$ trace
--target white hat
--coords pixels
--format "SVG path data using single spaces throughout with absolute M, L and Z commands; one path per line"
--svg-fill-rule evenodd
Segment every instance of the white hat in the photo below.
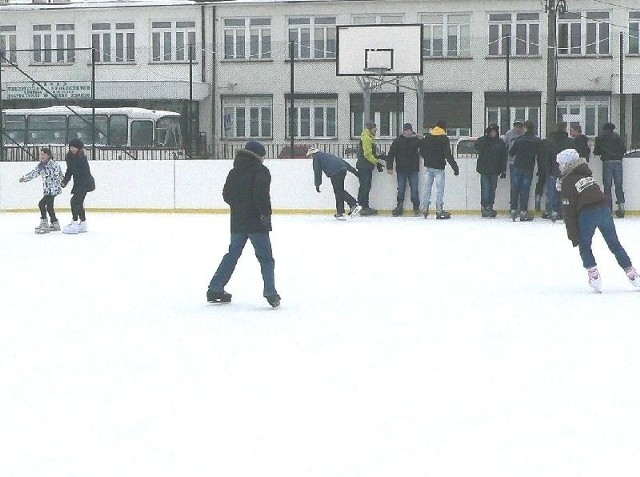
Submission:
M 579 153 L 574 149 L 566 149 L 557 154 L 556 159 L 557 163 L 564 166 L 575 161 L 579 159 Z
M 310 146 L 306 153 L 306 156 L 310 156 L 316 153 L 321 151 L 317 148 L 318 147 L 313 146 Z

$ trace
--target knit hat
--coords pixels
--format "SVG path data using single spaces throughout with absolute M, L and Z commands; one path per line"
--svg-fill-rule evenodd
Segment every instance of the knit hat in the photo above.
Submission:
M 71 147 L 74 147 L 78 149 L 82 149 L 84 148 L 84 144 L 83 143 L 80 139 L 75 138 L 70 140 L 68 145 Z
M 571 163 L 579 159 L 579 153 L 574 149 L 566 149 L 557 154 L 556 160 L 559 165 L 566 166 Z
M 320 151 L 317 147 L 313 146 L 309 147 L 306 153 L 306 156 L 310 156 L 316 153 L 320 152 Z
M 487 131 L 494 131 L 498 133 L 499 133 L 499 127 L 496 123 L 492 123 L 487 127 Z
M 248 141 L 245 146 L 244 149 L 253 153 L 260 157 L 262 157 L 266 155 L 266 150 L 264 146 L 260 143 L 256 141 Z
M 414 131 L 411 123 L 405 123 L 403 126 L 403 131 L 408 130 Z
M 365 128 L 368 129 L 372 129 L 377 127 L 376 123 L 373 121 L 367 121 L 365 124 Z
M 603 130 L 608 131 L 612 131 L 615 129 L 615 125 L 613 123 L 607 122 L 609 123 L 605 123 L 602 127 Z

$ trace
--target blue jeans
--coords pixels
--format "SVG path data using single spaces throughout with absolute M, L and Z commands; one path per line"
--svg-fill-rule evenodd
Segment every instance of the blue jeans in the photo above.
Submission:
M 490 175 L 486 174 L 480 174 L 481 196 L 481 207 L 490 207 L 494 206 L 495 196 L 498 180 L 498 174 L 492 174 Z
M 623 165 L 621 160 L 615 160 L 613 161 L 607 161 L 603 162 L 603 182 L 604 192 L 608 200 L 610 209 L 612 209 L 612 196 L 611 194 L 612 182 L 615 184 L 616 202 L 618 204 L 625 204 L 625 199 L 623 189 Z
M 513 210 L 527 211 L 531 185 L 532 184 L 533 172 L 532 170 L 523 169 L 513 166 L 512 169 L 511 197 L 510 209 Z
M 583 210 L 578 217 L 579 241 L 579 251 L 584 267 L 589 268 L 596 266 L 596 262 L 591 247 L 592 241 L 596 228 L 599 229 L 607 245 L 621 267 L 625 269 L 631 266 L 631 260 L 622 246 L 619 241 L 613 219 L 611 215 L 611 211 L 605 207 Z
M 397 181 L 398 185 L 397 200 L 399 205 L 404 203 L 407 181 L 409 184 L 412 205 L 414 209 L 418 209 L 420 204 L 419 196 L 418 181 L 419 183 L 418 171 L 405 172 L 397 171 Z
M 555 212 L 561 215 L 562 213 L 562 201 L 560 192 L 557 190 L 556 185 L 557 176 L 551 176 L 551 175 L 547 177 L 547 191 L 545 208 L 546 212 L 550 214 L 553 212 Z
M 434 180 L 436 185 L 436 207 L 442 207 L 444 203 L 443 200 L 444 196 L 445 178 L 445 174 L 444 170 L 427 167 L 425 173 L 425 194 L 423 204 L 425 208 L 429 206 L 431 201 L 431 193 Z
M 221 292 L 230 279 L 234 271 L 239 258 L 248 239 L 250 240 L 254 248 L 256 256 L 260 264 L 262 276 L 264 284 L 263 293 L 265 297 L 277 294 L 275 286 L 274 273 L 275 261 L 273 257 L 269 233 L 231 233 L 231 238 L 228 252 L 224 256 L 210 282 L 209 287 L 211 291 Z
M 358 169 L 359 181 L 359 188 L 357 200 L 359 204 L 364 208 L 369 208 L 369 196 L 372 184 L 373 169 Z

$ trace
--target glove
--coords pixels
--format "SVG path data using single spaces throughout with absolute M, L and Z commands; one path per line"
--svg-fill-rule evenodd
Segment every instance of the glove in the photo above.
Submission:
M 458 165 L 454 160 L 451 165 L 453 169 L 455 177 L 459 175 L 459 167 Z
M 575 247 L 579 246 L 580 242 L 575 240 L 572 240 L 572 244 L 574 248 Z
M 459 169 L 456 169 L 454 172 L 454 176 L 458 176 L 459 174 Z
M 319 194 L 321 191 L 320 190 L 320 186 L 318 186 L 320 185 L 316 186 L 316 190 Z
M 260 221 L 263 226 L 271 228 L 271 218 L 267 216 L 263 215 L 260 215 Z
M 502 179 L 505 179 L 506 177 L 506 172 L 502 172 L 499 177 Z
M 376 167 L 378 171 L 379 172 L 383 172 L 383 168 L 382 163 L 378 162 L 376 165 Z
M 24 176 L 23 178 L 22 176 L 19 180 L 20 183 L 25 182 Z
M 60 185 L 61 185 L 62 188 L 65 188 L 67 184 L 67 182 L 62 181 Z

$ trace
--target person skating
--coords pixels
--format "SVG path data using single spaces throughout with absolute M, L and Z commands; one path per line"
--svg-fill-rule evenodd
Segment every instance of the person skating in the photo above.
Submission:
M 404 211 L 404 203 L 407 181 L 409 185 L 414 216 L 420 216 L 419 181 L 419 157 L 420 140 L 423 138 L 414 132 L 411 123 L 405 123 L 403 126 L 403 132 L 392 143 L 387 155 L 386 166 L 388 174 L 392 175 L 394 167 L 394 160 L 396 164 L 395 168 L 397 177 L 397 206 L 392 212 L 392 216 L 401 216 Z
M 306 155 L 313 158 L 314 181 L 317 193 L 320 193 L 320 187 L 322 183 L 322 173 L 324 173 L 331 181 L 335 197 L 336 207 L 336 214 L 333 216 L 338 220 L 346 220 L 344 204 L 346 202 L 350 206 L 349 216 L 353 218 L 359 214 L 362 208 L 352 196 L 345 190 L 344 186 L 347 170 L 358 177 L 358 171 L 346 161 L 340 157 L 320 151 L 317 147 L 313 146 L 308 149 Z
M 560 171 L 560 176 L 558 183 L 562 198 L 564 218 L 568 237 L 574 247 L 578 247 L 583 266 L 587 271 L 590 286 L 597 292 L 601 292 L 602 282 L 591 247 L 595 230 L 599 229 L 608 247 L 632 284 L 640 290 L 640 276 L 632 265 L 631 261 L 625 250 L 620 243 L 607 198 L 593 177 L 586 160 L 579 157 L 579 153 L 574 149 L 566 149 L 558 154 L 556 158 Z
M 40 234 L 44 234 L 53 231 L 60 231 L 60 225 L 55 213 L 54 204 L 55 197 L 61 193 L 61 185 L 62 173 L 60 165 L 53 159 L 51 150 L 48 148 L 42 148 L 40 153 L 38 166 L 31 171 L 20 178 L 19 182 L 27 182 L 39 176 L 43 179 L 43 196 L 38 205 L 40 212 L 40 224 L 35 229 L 35 233 Z M 47 221 L 47 213 L 50 220 L 50 225 Z
M 72 222 L 63 228 L 63 233 L 68 234 L 75 234 L 87 232 L 86 217 L 86 213 L 84 207 L 84 203 L 87 193 L 95 190 L 95 181 L 91 173 L 89 164 L 84 149 L 84 145 L 80 139 L 72 139 L 69 143 L 69 151 L 66 157 L 67 168 L 61 183 L 63 189 L 72 178 L 73 180 L 73 186 L 71 192 L 72 196 L 70 202 L 72 214 Z
M 263 163 L 266 151 L 263 145 L 256 141 L 248 141 L 244 148 L 237 150 L 232 168 L 227 177 L 223 189 L 223 199 L 230 207 L 230 243 L 228 251 L 223 257 L 215 273 L 211 279 L 206 293 L 207 301 L 213 303 L 229 303 L 232 297 L 224 288 L 230 279 L 247 241 L 250 240 L 260 265 L 263 282 L 263 295 L 273 308 L 279 307 L 281 298 L 276 290 L 274 274 L 275 265 L 269 233 L 272 229 L 271 220 L 272 211 L 271 207 L 270 190 L 271 176 L 269 170 Z
M 493 209 L 497 185 L 499 177 L 506 178 L 507 156 L 507 148 L 504 142 L 499 136 L 499 128 L 497 124 L 493 123 L 485 130 L 485 134 L 474 142 L 474 146 L 478 153 L 478 157 L 476 171 L 480 174 L 481 196 L 481 217 L 496 218 L 497 212 Z
M 378 211 L 370 207 L 369 200 L 369 196 L 372 184 L 373 170 L 375 167 L 380 173 L 384 170 L 381 161 L 385 156 L 378 153 L 375 138 L 377 127 L 376 123 L 372 121 L 367 121 L 361 135 L 357 154 L 358 158 L 356 163 L 359 179 L 359 188 L 357 202 L 362 208 L 360 215 L 365 216 L 376 215 Z

